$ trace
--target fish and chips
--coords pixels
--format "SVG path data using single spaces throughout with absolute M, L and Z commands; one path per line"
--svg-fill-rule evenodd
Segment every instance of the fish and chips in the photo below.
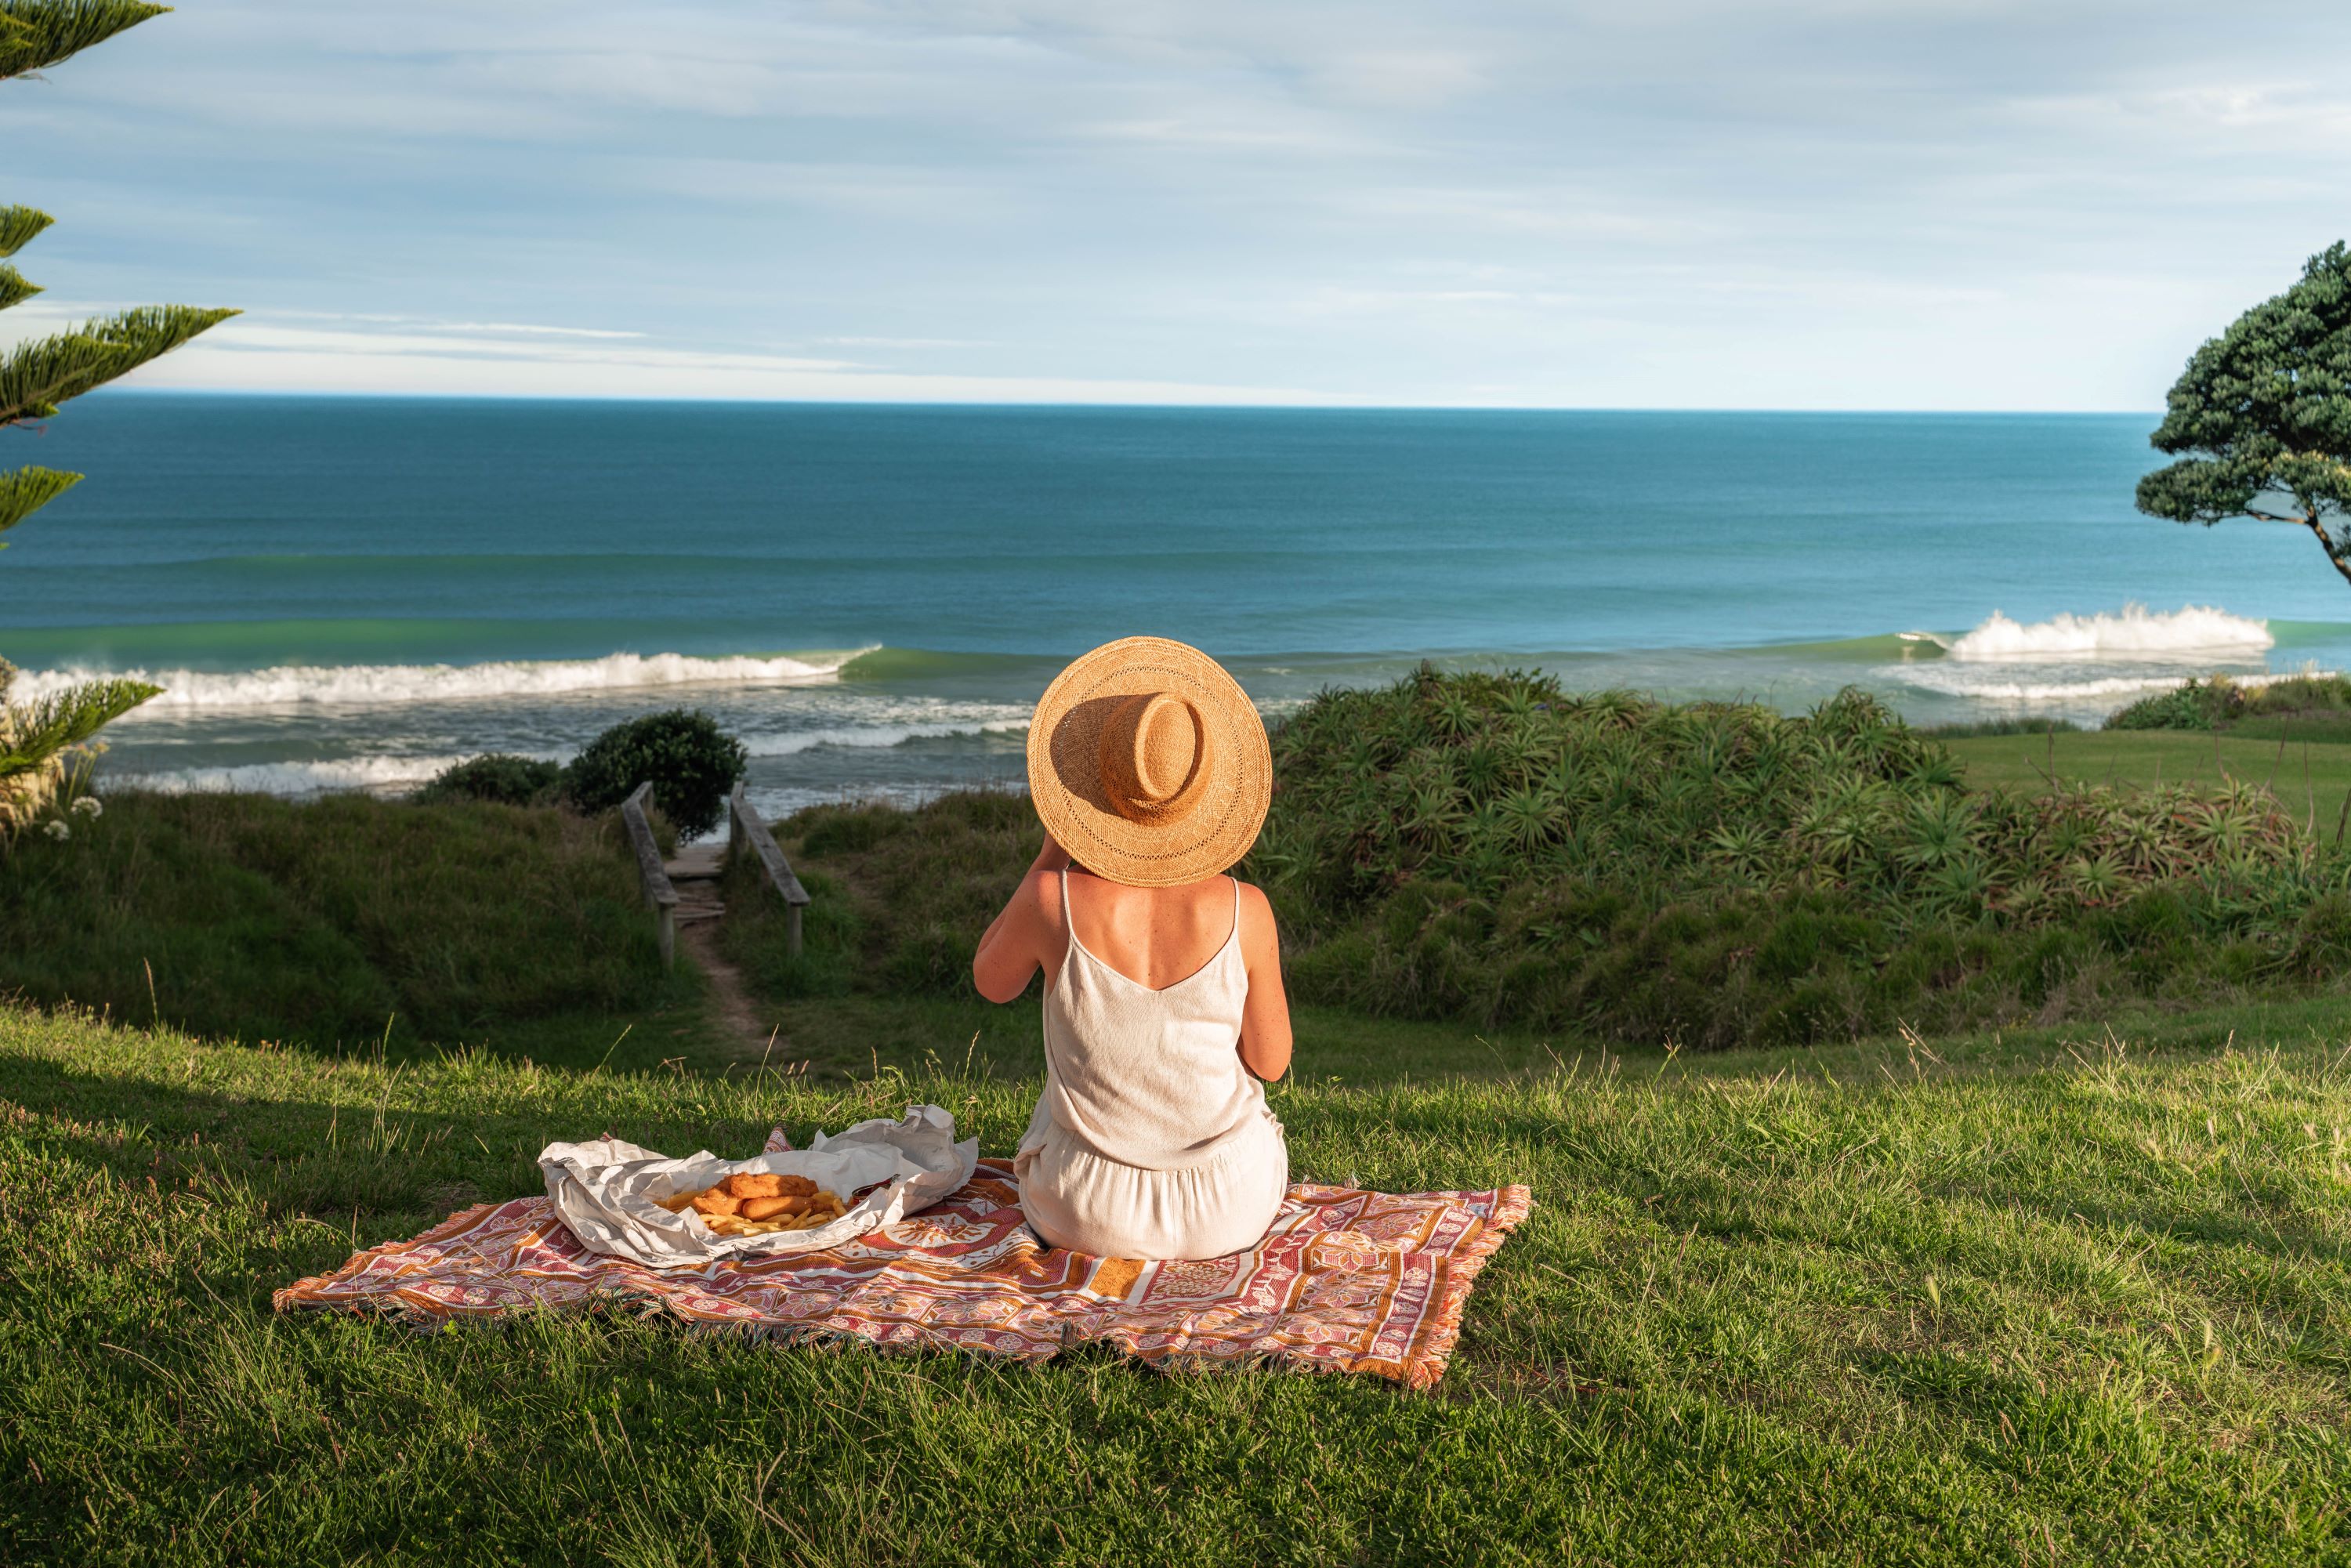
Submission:
M 845 1216 L 848 1206 L 839 1195 L 820 1188 L 807 1176 L 738 1171 L 707 1190 L 673 1195 L 657 1205 L 675 1214 L 692 1209 L 714 1233 L 725 1236 L 745 1236 L 811 1229 Z

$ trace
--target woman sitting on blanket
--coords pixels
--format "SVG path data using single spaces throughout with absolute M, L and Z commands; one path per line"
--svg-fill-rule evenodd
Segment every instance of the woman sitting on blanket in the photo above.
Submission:
M 1028 740 L 1029 789 L 1047 833 L 1042 851 L 979 943 L 973 967 L 977 988 L 993 1002 L 1010 1002 L 1043 970 L 1046 1083 L 1016 1159 L 1028 1221 L 1049 1244 L 1102 1256 L 1162 1260 L 1215 1257 L 1255 1245 L 1272 1221 L 1288 1188 L 1286 1144 L 1261 1087 L 1288 1071 L 1292 1044 L 1272 912 L 1263 893 L 1222 874 L 1255 841 L 1270 800 L 1270 760 L 1266 733 L 1251 702 L 1221 666 L 1192 647 L 1158 638 L 1131 638 L 1094 650 L 1058 675 L 1039 704 Z

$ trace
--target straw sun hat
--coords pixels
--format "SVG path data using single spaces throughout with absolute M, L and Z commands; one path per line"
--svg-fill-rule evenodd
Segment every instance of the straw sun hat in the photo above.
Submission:
M 1079 658 L 1056 677 L 1038 703 L 1028 737 L 1028 773 L 1034 807 L 1047 829 L 1078 863 L 1110 881 L 1144 887 L 1177 886 L 1224 872 L 1243 857 L 1258 835 L 1270 803 L 1271 769 L 1268 736 L 1254 706 L 1232 677 L 1205 653 L 1165 638 L 1133 637 L 1108 643 Z

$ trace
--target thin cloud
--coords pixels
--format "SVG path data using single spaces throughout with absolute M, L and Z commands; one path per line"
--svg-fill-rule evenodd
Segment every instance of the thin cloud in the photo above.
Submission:
M 2351 31 L 2307 0 L 2239 0 L 2221 28 L 2201 0 L 2147 0 L 2119 26 L 2110 0 L 1660 0 L 1438 7 L 1376 0 L 780 0 L 767 5 L 680 0 L 649 35 L 642 5 L 423 0 L 396 9 L 206 0 L 9 90 L 20 198 L 58 214 L 35 275 L 77 298 L 237 303 L 250 315 L 153 369 L 157 382 L 369 391 L 674 388 L 658 395 L 862 396 L 1751 406 L 2153 407 L 2187 351 L 2336 236 L 2351 157 L 2351 112 L 2328 85 L 2351 73 Z

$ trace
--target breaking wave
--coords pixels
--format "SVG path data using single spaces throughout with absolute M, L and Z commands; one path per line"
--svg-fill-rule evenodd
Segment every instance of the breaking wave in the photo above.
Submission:
M 768 735 L 751 734 L 741 737 L 750 757 L 785 757 L 822 747 L 887 747 L 919 739 L 940 739 L 958 737 L 1019 733 L 1029 728 L 1029 716 L 1025 711 L 995 718 L 975 718 L 955 721 L 822 728 Z
M 147 771 L 102 770 L 100 789 L 129 788 L 167 793 L 254 792 L 297 799 L 343 791 L 387 791 L 420 785 L 465 758 L 454 755 L 377 757 L 276 762 Z
M 1945 644 L 1949 657 L 1963 662 L 2009 663 L 2042 660 L 2172 660 L 2220 653 L 2244 657 L 2268 651 L 2276 642 L 2266 623 L 2204 606 L 2189 606 L 2169 612 L 2151 612 L 2142 605 L 2130 603 L 2120 612 L 2080 616 L 2064 612 L 2043 622 L 2021 623 L 1997 612 L 1977 627 Z
M 831 681 L 858 653 L 834 654 L 700 657 L 674 653 L 616 653 L 596 659 L 414 665 L 282 666 L 245 672 L 32 670 L 20 673 L 14 694 L 21 700 L 37 699 L 101 674 L 147 681 L 165 689 L 140 712 L 274 707 L 335 707 L 563 695 L 695 685 L 789 685 Z

